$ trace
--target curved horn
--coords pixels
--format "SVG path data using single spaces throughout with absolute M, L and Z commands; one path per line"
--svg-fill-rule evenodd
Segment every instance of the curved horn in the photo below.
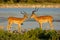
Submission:
M 24 11 L 23 10 L 24 14 L 28 14 Z
M 32 14 L 34 14 L 34 12 L 38 11 L 39 8 L 34 8 L 36 9 L 32 11 Z
M 35 8 L 35 11 L 38 11 L 39 8 Z
M 21 14 L 25 14 L 22 12 L 21 10 Z
M 39 8 L 35 8 L 34 12 L 38 11 Z

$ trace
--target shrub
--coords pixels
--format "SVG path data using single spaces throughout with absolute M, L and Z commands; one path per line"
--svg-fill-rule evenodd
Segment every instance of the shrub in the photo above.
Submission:
M 0 40 L 56 40 L 60 38 L 60 33 L 59 36 L 55 30 L 51 30 L 45 31 L 47 30 L 41 30 L 38 28 L 36 28 L 36 29 L 28 31 L 22 34 L 20 33 L 11 33 L 7 31 L 1 30 L 0 31 Z

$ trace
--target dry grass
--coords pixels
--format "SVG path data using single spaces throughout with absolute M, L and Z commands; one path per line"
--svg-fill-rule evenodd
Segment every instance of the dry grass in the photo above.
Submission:
M 41 8 L 60 8 L 60 4 L 0 4 L 0 8 L 36 8 L 34 7 Z

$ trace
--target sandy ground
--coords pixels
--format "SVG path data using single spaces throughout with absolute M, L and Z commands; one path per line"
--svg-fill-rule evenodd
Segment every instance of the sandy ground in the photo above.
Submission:
M 49 4 L 51 5 L 47 4 L 49 5 L 39 4 L 31 4 L 33 5 L 29 4 L 22 4 L 24 5 L 20 4 L 0 4 L 0 8 L 36 8 L 34 7 L 41 8 L 60 8 L 60 4 Z

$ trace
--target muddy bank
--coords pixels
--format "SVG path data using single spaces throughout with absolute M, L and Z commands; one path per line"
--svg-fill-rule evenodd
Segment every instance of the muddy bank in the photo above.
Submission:
M 0 8 L 36 8 L 34 7 L 41 8 L 60 8 L 60 4 L 47 4 L 49 5 L 41 4 L 31 4 L 33 5 L 29 4 L 0 4 Z

